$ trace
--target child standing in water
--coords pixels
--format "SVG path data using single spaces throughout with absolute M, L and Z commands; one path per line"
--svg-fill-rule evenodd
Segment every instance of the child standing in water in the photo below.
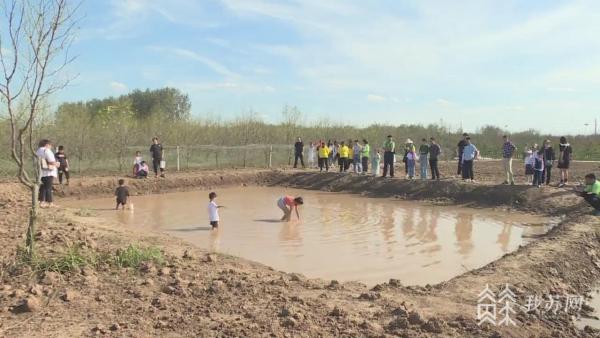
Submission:
M 125 184 L 125 180 L 123 179 L 119 179 L 118 182 L 119 186 L 117 188 L 115 192 L 116 200 L 116 210 L 118 210 L 120 205 L 122 205 L 122 209 L 124 210 L 128 200 L 129 195 L 130 196 L 127 185 L 126 187 Z
M 219 223 L 219 218 L 218 209 L 223 207 L 216 204 L 217 193 L 213 192 L 209 192 L 209 202 L 208 207 L 209 221 L 211 226 L 213 230 L 218 229 Z
M 285 213 L 281 219 L 283 221 L 290 221 L 291 219 L 292 210 L 294 209 L 296 213 L 298 220 L 300 220 L 299 212 L 298 209 L 298 205 L 303 205 L 303 198 L 301 197 L 283 196 L 278 199 L 277 206 Z
M 379 176 L 380 166 L 381 157 L 381 153 L 379 149 L 377 149 L 372 156 L 371 160 L 371 164 L 372 172 L 373 176 Z

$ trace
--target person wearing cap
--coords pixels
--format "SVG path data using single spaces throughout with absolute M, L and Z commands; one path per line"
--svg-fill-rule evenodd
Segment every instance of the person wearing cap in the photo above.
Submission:
M 405 168 L 406 174 L 408 179 L 413 179 L 415 176 L 415 169 L 417 157 L 416 152 L 416 148 L 413 141 L 410 138 L 406 140 L 405 147 L 405 159 L 406 157 Z
M 503 159 L 504 171 L 506 179 L 502 184 L 509 184 L 514 185 L 514 176 L 512 167 L 512 163 L 513 157 L 516 151 L 517 151 L 517 147 L 510 141 L 508 136 L 504 134 L 503 139 L 504 143 L 503 144 Z
M 456 152 L 458 159 L 458 164 L 457 175 L 460 176 L 462 172 L 463 164 L 463 160 L 462 162 L 463 157 L 463 153 L 464 149 L 467 144 L 466 138 L 469 136 L 467 133 L 463 133 L 463 137 L 459 142 L 457 145 L 457 152 Z
M 384 162 L 383 173 L 382 177 L 386 177 L 389 169 L 390 177 L 394 178 L 394 164 L 395 144 L 392 135 L 388 135 L 386 140 L 383 145 L 384 155 Z
M 470 179 L 473 183 L 474 179 L 474 173 L 473 168 L 474 160 L 478 158 L 479 154 L 479 151 L 474 144 L 471 143 L 471 139 L 468 135 L 465 139 L 466 144 L 463 150 L 462 160 L 463 162 L 462 175 L 462 179 L 465 180 Z

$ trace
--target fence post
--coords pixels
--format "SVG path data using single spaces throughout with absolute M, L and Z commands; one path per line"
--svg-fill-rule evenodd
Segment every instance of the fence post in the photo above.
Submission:
M 273 145 L 270 145 L 269 157 L 268 168 L 272 168 L 272 157 L 273 149 Z
M 177 171 L 180 171 L 180 149 L 179 144 L 176 148 L 177 158 Z

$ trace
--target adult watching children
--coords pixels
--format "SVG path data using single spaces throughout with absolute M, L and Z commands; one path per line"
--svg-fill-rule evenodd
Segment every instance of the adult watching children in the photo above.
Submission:
M 458 158 L 458 162 L 457 175 L 460 176 L 462 172 L 463 168 L 463 155 L 464 149 L 467 145 L 467 139 L 469 135 L 467 133 L 463 133 L 463 137 L 459 142 L 457 145 L 457 151 L 456 153 Z
M 39 190 L 39 198 L 41 208 L 54 207 L 53 200 L 53 187 L 52 187 L 54 179 L 58 174 L 57 168 L 61 165 L 56 161 L 54 153 L 52 151 L 52 144 L 50 140 L 44 139 L 38 143 L 39 149 L 35 152 L 41 163 L 41 170 L 40 174 L 42 183 Z
M 157 136 L 152 138 L 153 143 L 150 148 L 151 157 L 152 157 L 153 170 L 155 174 L 155 177 L 158 177 L 158 173 L 160 170 L 160 176 L 165 177 L 164 173 L 164 169 L 160 162 L 162 162 L 164 153 L 162 143 L 161 145 Z
M 382 177 L 386 177 L 389 169 L 390 178 L 394 178 L 394 164 L 395 144 L 392 135 L 388 135 L 386 140 L 383 145 L 384 155 L 384 164 L 383 173 Z
M 303 158 L 303 149 L 304 145 L 302 139 L 298 136 L 297 139 L 294 145 L 294 151 L 295 155 L 294 160 L 294 168 L 297 168 L 298 162 L 298 160 L 300 160 L 302 167 L 305 168 L 305 166 Z

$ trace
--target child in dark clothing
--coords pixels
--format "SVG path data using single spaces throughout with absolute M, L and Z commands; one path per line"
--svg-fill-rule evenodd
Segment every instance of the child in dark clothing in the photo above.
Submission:
M 118 186 L 115 192 L 116 200 L 116 210 L 118 210 L 120 205 L 122 205 L 122 209 L 124 210 L 128 200 L 129 194 L 128 187 L 125 186 L 125 181 L 124 179 L 120 179 L 118 180 L 119 188 Z
M 60 145 L 58 148 L 58 151 L 55 155 L 56 160 L 60 163 L 58 170 L 59 184 L 63 185 L 63 175 L 66 179 L 66 185 L 69 185 L 70 174 L 69 171 L 69 163 L 67 155 L 66 155 L 64 150 L 64 146 Z

